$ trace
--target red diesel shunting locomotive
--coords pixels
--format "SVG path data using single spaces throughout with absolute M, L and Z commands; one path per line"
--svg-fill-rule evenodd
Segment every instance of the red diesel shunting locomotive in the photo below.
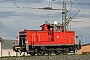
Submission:
M 27 53 L 32 55 L 39 54 L 37 55 L 52 54 L 53 53 L 58 54 L 65 53 L 66 54 L 71 52 L 72 50 L 74 54 L 77 47 L 77 45 L 75 43 L 75 32 L 73 31 L 68 31 L 64 28 L 66 27 L 58 23 L 56 24 L 44 23 L 46 24 L 41 25 L 42 29 L 43 30 L 29 30 L 25 29 L 24 31 L 19 32 L 19 45 L 18 46 L 14 46 L 15 48 L 13 49 L 17 52 L 19 52 L 19 50 L 22 52 L 27 52 Z
M 19 52 L 26 52 L 28 54 L 32 55 L 32 56 L 36 54 L 38 55 L 42 55 L 47 54 L 49 55 L 53 53 L 57 55 L 60 54 L 66 54 L 71 52 L 71 50 L 74 54 L 76 49 L 80 49 L 81 47 L 81 41 L 78 46 L 75 42 L 76 41 L 75 38 L 75 32 L 73 31 L 68 31 L 67 28 L 66 28 L 69 23 L 73 18 L 69 17 L 71 18 L 67 19 L 67 15 L 66 15 L 68 11 L 67 12 L 66 5 L 65 1 L 63 1 L 63 6 L 62 17 L 63 15 L 62 20 L 62 24 L 58 23 L 56 22 L 58 21 L 54 21 L 54 23 L 52 24 L 45 22 L 42 26 L 41 24 L 42 29 L 40 30 L 29 30 L 25 29 L 24 31 L 20 31 L 19 33 L 18 42 L 19 43 L 18 46 L 14 46 L 13 49 L 14 51 Z

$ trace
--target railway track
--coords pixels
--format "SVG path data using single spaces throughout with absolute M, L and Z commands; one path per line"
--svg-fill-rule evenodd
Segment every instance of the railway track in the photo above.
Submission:
M 45 56 L 27 56 L 15 57 L 8 57 L 0 58 L 0 60 L 90 60 L 90 55 L 50 55 L 52 56 L 47 55 Z

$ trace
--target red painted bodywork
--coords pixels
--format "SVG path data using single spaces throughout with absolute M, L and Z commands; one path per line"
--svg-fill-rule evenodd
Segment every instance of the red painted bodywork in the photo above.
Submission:
M 19 35 L 26 35 L 26 40 L 27 40 L 28 45 L 50 45 L 51 44 L 52 45 L 52 44 L 57 44 L 58 45 L 59 44 L 60 45 L 60 44 L 75 44 L 75 32 L 74 31 L 68 31 L 64 28 L 65 27 L 60 25 L 60 28 L 59 31 L 56 31 L 54 28 L 55 28 L 54 25 L 51 26 L 50 24 L 43 24 L 41 27 L 43 28 L 41 30 L 27 30 L 26 28 L 24 31 L 21 31 L 19 32 Z M 62 30 L 63 30 L 63 33 Z M 49 26 L 49 28 L 48 27 Z M 49 29 L 49 28 L 51 28 Z M 20 37 L 20 36 L 19 37 Z

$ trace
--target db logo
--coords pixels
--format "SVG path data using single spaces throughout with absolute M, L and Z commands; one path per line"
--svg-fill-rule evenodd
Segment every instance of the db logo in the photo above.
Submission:
M 59 38 L 59 35 L 56 37 Z

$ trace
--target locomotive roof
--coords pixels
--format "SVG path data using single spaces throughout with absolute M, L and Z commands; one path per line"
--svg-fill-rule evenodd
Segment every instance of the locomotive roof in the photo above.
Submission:
M 42 31 L 44 30 L 27 30 L 25 31 L 21 31 L 18 33 L 26 33 L 28 31 L 39 31 L 44 32 L 48 30 Z
M 63 26 L 65 25 L 59 24 L 50 24 L 50 26 Z

